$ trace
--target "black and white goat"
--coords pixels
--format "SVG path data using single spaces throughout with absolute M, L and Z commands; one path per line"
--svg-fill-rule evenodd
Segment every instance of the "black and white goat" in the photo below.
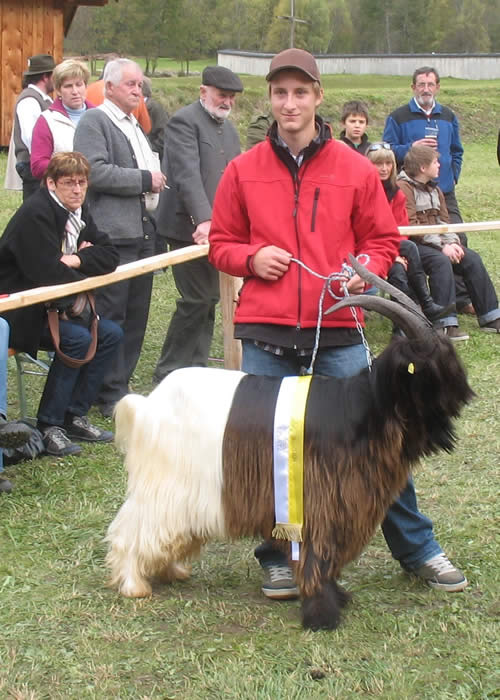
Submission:
M 345 298 L 328 311 L 348 305 L 374 309 L 395 321 L 407 337 L 395 337 L 374 363 L 373 368 L 346 380 L 313 375 L 306 405 L 304 445 L 304 526 L 296 577 L 301 592 L 303 625 L 312 629 L 337 627 L 347 596 L 335 583 L 343 567 L 359 555 L 407 482 L 410 471 L 422 456 L 454 447 L 453 420 L 473 395 L 451 342 L 438 336 L 412 301 L 356 263 L 356 269 L 370 282 L 388 290 L 400 302 L 364 295 Z M 118 403 L 115 414 L 117 445 L 125 452 L 128 475 L 128 496 L 109 528 L 107 561 L 112 573 L 111 582 L 124 596 L 137 597 L 151 595 L 151 578 L 167 581 L 189 576 L 188 563 L 209 539 L 248 536 L 271 537 L 275 515 L 273 480 L 273 422 L 275 405 L 281 379 L 219 369 L 189 368 L 171 372 L 147 398 L 129 394 Z

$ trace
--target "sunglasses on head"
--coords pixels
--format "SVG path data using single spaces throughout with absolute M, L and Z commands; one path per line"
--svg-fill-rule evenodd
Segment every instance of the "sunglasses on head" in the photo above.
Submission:
M 391 145 L 388 143 L 384 142 L 381 142 L 370 145 L 366 152 L 368 153 L 383 149 L 386 150 L 392 150 Z

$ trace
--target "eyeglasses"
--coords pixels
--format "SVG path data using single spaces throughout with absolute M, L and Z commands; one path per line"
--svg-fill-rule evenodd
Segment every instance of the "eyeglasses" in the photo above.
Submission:
M 429 88 L 434 88 L 438 85 L 434 82 L 429 82 L 427 83 L 423 82 L 419 82 L 415 84 L 415 86 L 416 88 L 421 89 L 428 87 Z
M 382 149 L 391 151 L 392 149 L 390 144 L 385 142 L 381 142 L 379 143 L 371 144 L 367 150 L 367 153 L 377 151 Z
M 88 181 L 86 178 L 76 179 L 62 178 L 57 181 L 57 185 L 66 189 L 74 189 L 78 186 L 81 189 L 85 189 L 88 185 Z

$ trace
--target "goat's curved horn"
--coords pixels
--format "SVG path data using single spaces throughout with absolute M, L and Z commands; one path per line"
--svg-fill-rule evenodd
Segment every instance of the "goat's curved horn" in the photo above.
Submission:
M 361 307 L 367 310 L 372 310 L 377 312 L 393 321 L 396 325 L 402 329 L 408 338 L 418 338 L 429 337 L 432 333 L 432 325 L 425 316 L 418 314 L 396 302 L 385 298 L 363 294 L 359 295 L 347 296 L 337 303 L 325 311 L 325 315 L 338 310 L 347 306 L 356 307 Z
M 398 289 L 388 282 L 369 270 L 362 264 L 351 254 L 348 255 L 353 268 L 364 281 L 374 286 L 380 290 L 387 293 L 400 304 L 420 317 L 425 317 L 419 306 L 409 297 L 405 293 Z

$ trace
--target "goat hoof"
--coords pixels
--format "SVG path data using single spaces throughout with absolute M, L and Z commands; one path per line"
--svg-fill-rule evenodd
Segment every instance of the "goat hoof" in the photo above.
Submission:
M 169 583 L 178 580 L 185 580 L 189 578 L 191 574 L 191 567 L 177 562 L 167 565 L 156 574 L 156 578 L 163 583 Z
M 125 597 L 131 598 L 135 598 L 152 597 L 152 588 L 150 584 L 146 582 L 142 583 L 133 585 L 129 583 L 125 583 L 121 585 L 119 589 L 119 593 Z

